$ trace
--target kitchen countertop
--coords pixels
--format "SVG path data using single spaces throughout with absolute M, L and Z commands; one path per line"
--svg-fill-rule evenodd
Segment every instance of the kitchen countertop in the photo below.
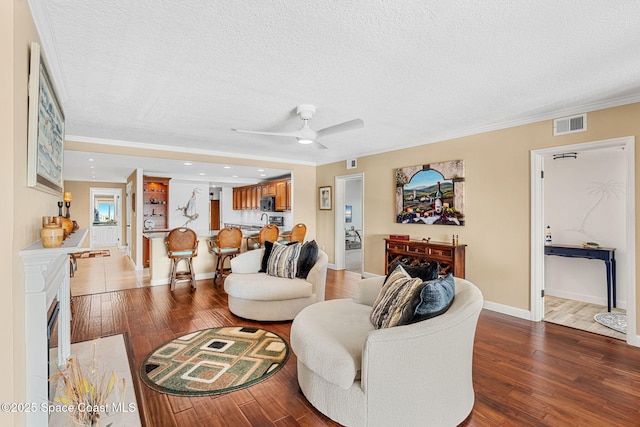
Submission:
M 171 229 L 155 229 L 151 230 L 147 230 L 143 231 L 143 236 L 152 239 L 165 238 L 170 230 Z M 197 231 L 196 229 L 196 233 L 199 238 L 207 238 L 216 237 L 219 231 L 220 230 L 215 230 Z M 250 228 L 241 229 L 243 233 L 243 237 L 250 237 L 257 236 L 262 226 L 257 226 L 257 228 Z M 290 234 L 290 230 L 282 230 L 281 228 L 280 235 L 282 237 L 286 237 Z M 240 226 L 235 224 L 225 224 L 227 225 L 231 225 Z

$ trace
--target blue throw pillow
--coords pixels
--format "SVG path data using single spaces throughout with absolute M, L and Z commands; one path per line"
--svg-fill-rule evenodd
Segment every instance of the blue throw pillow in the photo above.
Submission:
M 414 294 L 414 298 L 418 301 L 412 318 L 408 320 L 407 324 L 415 323 L 424 320 L 443 314 L 449 309 L 453 302 L 455 295 L 455 283 L 453 275 L 450 273 L 445 276 L 425 282 L 423 287 L 419 291 Z

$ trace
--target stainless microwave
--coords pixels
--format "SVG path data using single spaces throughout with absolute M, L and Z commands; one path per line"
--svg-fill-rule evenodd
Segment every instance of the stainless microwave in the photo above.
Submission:
M 274 212 L 275 210 L 275 197 L 273 196 L 262 196 L 260 200 L 260 210 L 264 212 Z

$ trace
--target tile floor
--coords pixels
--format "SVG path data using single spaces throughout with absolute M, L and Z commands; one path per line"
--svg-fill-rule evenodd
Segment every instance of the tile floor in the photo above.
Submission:
M 619 339 L 626 341 L 626 335 L 599 324 L 594 319 L 594 315 L 608 310 L 604 306 L 550 296 L 545 296 L 545 315 L 544 320 L 548 322 L 555 323 Z M 612 308 L 612 312 L 626 313 L 626 309 Z
M 77 270 L 71 280 L 71 295 L 73 296 L 93 294 L 150 286 L 150 280 L 148 270 L 135 271 L 126 254 L 126 249 L 108 248 L 110 252 L 110 256 L 106 257 L 84 258 L 77 258 Z

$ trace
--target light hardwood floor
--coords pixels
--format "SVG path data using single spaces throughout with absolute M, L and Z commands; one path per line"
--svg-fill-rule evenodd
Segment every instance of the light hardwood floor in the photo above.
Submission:
M 614 330 L 598 323 L 594 320 L 594 316 L 599 313 L 607 312 L 607 307 L 605 306 L 551 296 L 545 296 L 545 313 L 544 320 L 550 322 L 615 338 L 626 341 L 626 334 Z M 612 308 L 612 312 L 619 313 L 625 313 L 625 310 L 617 308 Z

